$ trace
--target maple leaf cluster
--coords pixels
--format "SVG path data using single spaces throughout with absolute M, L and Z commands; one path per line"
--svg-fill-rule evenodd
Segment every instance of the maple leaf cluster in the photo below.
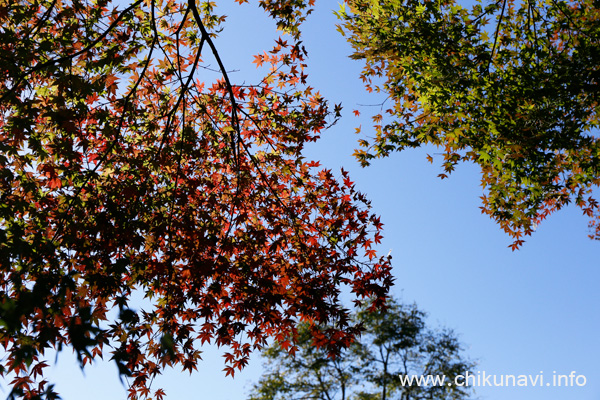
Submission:
M 481 169 L 482 211 L 498 223 L 514 240 L 512 248 L 517 249 L 547 216 L 573 201 L 592 221 L 591 237 L 600 238 L 600 210 L 594 192 L 600 184 L 599 92 L 600 78 L 600 13 L 596 2 L 589 0 L 550 1 L 534 0 L 523 2 L 511 0 L 477 1 L 467 5 L 455 0 L 348 0 L 338 14 L 343 23 L 339 28 L 354 48 L 353 58 L 365 61 L 361 77 L 368 91 L 386 93 L 392 104 L 382 113 L 373 117 L 374 137 L 362 140 L 355 156 L 365 167 L 375 158 L 388 156 L 393 152 L 432 144 L 441 150 L 443 172 L 438 176 L 444 180 L 462 161 L 475 164 Z
M 129 398 L 165 396 L 163 390 L 150 391 L 150 381 L 166 367 L 178 365 L 191 372 L 197 368 L 202 343 L 224 345 L 227 375 L 244 366 L 251 352 L 264 346 L 268 338 L 284 340 L 295 334 L 298 323 L 327 324 L 335 328 L 325 333 L 315 329 L 315 343 L 334 349 L 348 345 L 357 332 L 339 298 L 346 287 L 357 302 L 370 297 L 380 307 L 392 282 L 389 259 L 378 257 L 372 246 L 380 241 L 382 224 L 344 170 L 340 177 L 301 156 L 304 145 L 318 138 L 332 116 L 325 99 L 306 85 L 305 52 L 299 41 L 298 25 L 309 11 L 313 1 L 260 2 L 292 39 L 279 39 L 272 50 L 255 58 L 267 73 L 256 85 L 232 84 L 213 41 L 225 17 L 215 14 L 214 2 L 147 0 L 116 6 L 108 0 L 41 0 L 3 3 L 0 7 L 0 309 L 0 343 L 7 354 L 0 362 L 0 374 L 13 377 L 11 395 L 27 398 L 57 398 L 44 376 L 44 354 L 50 349 L 74 348 L 82 367 L 108 352 L 130 384 Z M 213 58 L 220 71 L 216 80 L 201 74 L 204 58 Z M 131 299 L 137 292 L 145 295 L 150 305 L 137 311 Z

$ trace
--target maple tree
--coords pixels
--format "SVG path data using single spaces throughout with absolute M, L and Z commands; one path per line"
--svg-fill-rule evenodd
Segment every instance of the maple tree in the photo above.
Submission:
M 365 65 L 361 75 L 368 91 L 385 93 L 392 105 L 374 118 L 375 137 L 360 140 L 361 148 L 354 153 L 364 167 L 375 158 L 388 156 L 393 152 L 432 144 L 443 150 L 442 178 L 446 178 L 460 162 L 471 162 L 480 166 L 484 190 L 482 209 L 514 238 L 513 249 L 518 247 L 548 215 L 573 201 L 592 219 L 590 236 L 600 239 L 600 210 L 592 192 L 600 182 L 600 140 L 597 135 L 599 125 L 600 51 L 600 8 L 595 0 L 507 0 L 477 1 L 465 6 L 455 0 L 348 0 L 337 15 L 343 22 L 339 28 L 354 48 L 353 58 L 363 60 Z
M 293 350 L 294 345 L 286 340 L 297 333 L 298 324 L 308 324 L 314 343 L 334 351 L 348 345 L 358 331 L 338 297 L 345 286 L 356 301 L 373 296 L 373 307 L 380 307 L 392 282 L 389 259 L 377 255 L 372 245 L 380 241 L 382 224 L 344 170 L 340 177 L 301 156 L 304 145 L 315 140 L 339 113 L 306 83 L 305 56 L 299 28 L 314 0 L 263 0 L 258 3 L 288 36 L 277 40 L 272 50 L 255 56 L 255 62 L 266 75 L 255 85 L 232 83 L 213 40 L 225 21 L 210 1 L 146 0 L 114 4 L 107 0 L 0 1 L 0 343 L 7 354 L 0 361 L 0 375 L 11 377 L 11 397 L 52 399 L 58 396 L 44 377 L 47 351 L 73 348 L 82 366 L 109 354 L 129 381 L 129 398 L 163 398 L 164 392 L 150 387 L 153 378 L 167 367 L 178 366 L 190 372 L 197 369 L 202 343 L 214 343 L 225 348 L 226 375 L 245 365 L 251 352 L 273 338 Z M 149 305 L 137 310 L 131 299 L 137 292 L 145 295 Z M 213 80 L 206 59 L 216 63 L 219 77 Z M 322 323 L 331 327 L 325 331 L 315 328 Z
M 399 399 L 403 400 L 434 399 L 457 400 L 469 398 L 472 393 L 472 387 L 461 386 L 461 376 L 473 369 L 475 364 L 463 356 L 463 348 L 455 333 L 447 329 L 435 330 L 426 326 L 426 314 L 414 304 L 402 304 L 391 298 L 385 310 L 374 311 L 362 306 L 352 317 L 365 328 L 359 339 L 337 357 L 332 359 L 322 349 L 314 348 L 309 329 L 302 330 L 298 343 L 299 349 L 292 357 L 276 343 L 270 346 L 262 353 L 266 363 L 267 371 L 253 387 L 249 400 L 312 399 L 333 400 L 337 399 L 374 400 Z M 402 377 L 425 376 L 445 376 L 446 384 L 438 385 L 431 383 L 427 385 L 403 384 Z M 454 382 L 457 377 L 459 385 L 447 383 Z

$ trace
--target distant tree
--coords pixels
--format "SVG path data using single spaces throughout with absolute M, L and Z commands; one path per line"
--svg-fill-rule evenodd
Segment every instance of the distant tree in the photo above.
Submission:
M 300 329 L 294 348 L 289 342 L 283 346 L 277 343 L 263 351 L 267 371 L 253 388 L 249 400 L 277 400 L 308 399 L 331 400 L 419 400 L 424 399 L 450 400 L 467 399 L 471 388 L 453 385 L 455 377 L 471 370 L 475 366 L 462 355 L 463 349 L 455 334 L 449 330 L 434 330 L 426 326 L 426 314 L 413 305 L 402 305 L 391 299 L 386 312 L 372 311 L 365 307 L 352 317 L 365 328 L 362 336 L 347 349 L 333 359 L 327 352 L 316 347 L 313 339 L 305 326 Z M 416 384 L 403 386 L 401 376 L 446 375 L 445 384 L 420 386 Z
M 598 227 L 599 207 L 591 191 L 600 184 L 600 140 L 598 136 L 600 101 L 600 8 L 596 0 L 506 0 L 478 1 L 470 7 L 453 0 L 347 0 L 339 15 L 343 22 L 341 29 L 354 49 L 353 57 L 366 63 L 361 76 L 368 90 L 385 93 L 390 101 L 384 112 L 374 116 L 375 136 L 360 142 L 361 148 L 354 153 L 364 167 L 377 157 L 385 157 L 394 152 L 429 144 L 437 145 L 443 152 L 443 172 L 439 177 L 446 178 L 460 162 L 473 162 L 481 168 L 482 185 L 487 191 L 481 209 L 514 238 L 513 250 L 522 244 L 524 235 L 530 235 L 548 215 L 573 201 L 593 220 L 591 226 Z M 600 227 L 589 235 L 600 240 Z
M 111 357 L 129 382 L 129 398 L 163 398 L 162 389 L 151 391 L 150 382 L 165 368 L 176 366 L 190 372 L 197 369 L 203 343 L 215 343 L 224 348 L 226 375 L 245 365 L 251 352 L 266 344 L 268 338 L 281 339 L 295 333 L 299 323 L 332 350 L 349 343 L 356 331 L 339 299 L 341 287 L 349 288 L 357 300 L 374 296 L 382 303 L 392 282 L 389 259 L 378 257 L 373 247 L 381 238 L 381 222 L 345 172 L 335 175 L 302 155 L 304 145 L 314 141 L 339 115 L 339 107 L 333 108 L 306 83 L 305 53 L 298 29 L 314 1 L 290 0 L 257 2 L 287 35 L 253 60 L 265 76 L 253 84 L 232 81 L 214 41 L 226 20 L 211 1 L 179 0 L 13 0 L 0 2 L 0 344 L 4 352 L 0 360 L 0 376 L 10 377 L 11 396 L 32 399 L 57 397 L 45 378 L 47 351 L 74 349 L 82 367 L 105 355 Z M 142 310 L 131 301 L 136 292 L 147 296 Z M 306 326 L 330 323 L 333 328 L 324 332 Z

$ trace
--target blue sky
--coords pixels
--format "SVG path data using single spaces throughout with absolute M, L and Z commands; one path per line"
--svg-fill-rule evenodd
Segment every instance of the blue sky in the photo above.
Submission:
M 303 38 L 309 54 L 309 82 L 333 103 L 344 103 L 343 119 L 307 150 L 307 157 L 322 161 L 325 166 L 335 170 L 342 166 L 350 172 L 359 189 L 368 195 L 376 212 L 383 218 L 385 239 L 379 249 L 385 254 L 391 248 L 396 282 L 392 293 L 407 302 L 416 302 L 420 308 L 428 312 L 430 324 L 454 328 L 467 348 L 468 356 L 479 361 L 478 371 L 494 374 L 544 374 L 544 382 L 550 382 L 553 372 L 568 375 L 572 371 L 587 376 L 585 387 L 481 387 L 476 389 L 477 398 L 491 400 L 600 400 L 600 342 L 597 337 L 600 330 L 600 292 L 597 287 L 600 277 L 597 259 L 600 242 L 587 239 L 587 220 L 575 206 L 562 210 L 545 221 L 519 251 L 513 252 L 507 247 L 512 241 L 479 208 L 482 191 L 477 167 L 461 164 L 449 180 L 438 179 L 440 156 L 431 164 L 425 160 L 426 153 L 436 153 L 435 149 L 413 150 L 376 162 L 368 169 L 361 169 L 351 156 L 358 140 L 353 129 L 362 123 L 363 132 L 368 132 L 370 108 L 357 105 L 376 103 L 381 100 L 367 95 L 358 77 L 362 64 L 347 58 L 350 48 L 335 30 L 336 21 L 331 10 L 337 8 L 337 2 L 321 1 L 305 25 Z M 236 6 L 232 1 L 221 1 L 230 16 L 222 36 L 216 40 L 227 68 L 240 71 L 231 74 L 234 83 L 249 82 L 256 76 L 251 55 L 270 48 L 273 24 L 255 5 Z M 207 349 L 206 356 L 197 373 L 191 376 L 174 371 L 165 374 L 154 386 L 166 388 L 168 398 L 225 400 L 244 399 L 251 385 L 261 375 L 261 361 L 257 355 L 246 369 L 233 379 L 224 377 L 222 360 L 214 349 Z M 87 399 L 125 399 L 125 391 L 111 362 L 96 365 L 82 373 L 74 364 L 74 356 L 64 352 L 48 377 L 65 400 L 76 400 L 84 393 Z M 360 118 L 353 117 L 351 111 L 358 108 L 363 114 Z

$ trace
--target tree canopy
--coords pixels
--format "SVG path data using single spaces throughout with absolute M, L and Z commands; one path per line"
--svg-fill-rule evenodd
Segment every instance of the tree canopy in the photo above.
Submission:
M 32 399 L 58 397 L 44 377 L 45 356 L 50 349 L 74 348 L 82 366 L 108 354 L 128 378 L 130 398 L 163 397 L 163 390 L 150 391 L 151 379 L 168 366 L 178 366 L 190 372 L 198 367 L 201 343 L 224 345 L 227 375 L 244 366 L 251 351 L 262 348 L 269 337 L 280 341 L 296 333 L 298 324 L 328 324 L 329 330 L 309 329 L 316 343 L 333 351 L 348 344 L 357 331 L 339 297 L 345 287 L 356 301 L 373 296 L 380 307 L 392 282 L 389 259 L 378 256 L 372 246 L 380 241 L 382 224 L 346 173 L 336 174 L 301 156 L 304 145 L 315 140 L 340 113 L 306 83 L 305 51 L 300 42 L 300 26 L 314 0 L 259 1 L 287 37 L 277 39 L 272 49 L 254 57 L 265 77 L 254 84 L 234 83 L 230 78 L 213 41 L 225 21 L 211 1 L 139 0 L 127 3 L 104 0 L 0 1 L 0 342 L 7 355 L 0 360 L 0 375 L 13 377 L 11 396 Z M 141 309 L 130 301 L 134 293 L 144 293 L 150 306 Z
M 591 191 L 600 183 L 599 97 L 600 79 L 600 8 L 595 0 L 508 0 L 476 1 L 469 5 L 453 0 L 347 0 L 339 15 L 343 22 L 340 29 L 354 48 L 353 58 L 364 60 L 362 76 L 368 90 L 385 93 L 392 104 L 373 118 L 375 130 L 373 138 L 361 140 L 361 148 L 354 154 L 365 167 L 375 158 L 389 156 L 392 152 L 432 144 L 443 150 L 443 179 L 461 162 L 472 162 L 480 167 L 485 194 L 482 198 L 482 209 L 515 239 L 513 249 L 523 243 L 523 236 L 532 234 L 539 222 L 573 200 L 593 220 L 591 237 L 600 238 L 598 204 Z
M 458 386 L 453 383 L 456 377 L 472 370 L 475 364 L 464 357 L 462 346 L 455 333 L 447 329 L 434 330 L 426 325 L 426 314 L 414 305 L 401 304 L 392 299 L 385 311 L 373 311 L 364 306 L 352 317 L 364 327 L 363 335 L 336 358 L 330 358 L 326 352 L 315 347 L 308 329 L 300 330 L 298 348 L 291 357 L 279 344 L 273 344 L 262 353 L 265 360 L 267 371 L 253 388 L 248 400 L 318 399 L 323 400 L 375 400 L 398 399 L 404 400 L 435 399 L 456 400 L 469 398 L 472 388 L 465 386 Z M 441 385 L 433 384 L 431 379 L 428 385 L 409 384 L 401 380 L 405 377 L 422 376 L 446 376 L 445 383 Z
M 307 83 L 306 54 L 299 29 L 315 0 L 258 0 L 282 33 L 271 48 L 253 58 L 263 77 L 253 83 L 233 82 L 214 42 L 227 20 L 210 0 L 24 0 L 0 2 L 0 342 L 7 355 L 0 360 L 0 376 L 11 376 L 11 397 L 57 398 L 44 376 L 47 351 L 73 348 L 82 366 L 108 354 L 130 382 L 130 398 L 163 397 L 161 389 L 150 392 L 150 382 L 166 367 L 177 366 L 192 372 L 201 358 L 199 346 L 210 342 L 225 347 L 226 374 L 232 374 L 272 337 L 284 349 L 296 349 L 290 338 L 309 336 L 315 352 L 335 352 L 348 346 L 359 330 L 339 297 L 346 289 L 357 304 L 370 297 L 372 311 L 382 306 L 392 282 L 389 258 L 379 256 L 374 247 L 381 240 L 382 223 L 346 172 L 334 173 L 303 157 L 303 149 L 339 118 L 340 105 L 331 105 Z M 355 154 L 363 164 L 397 150 L 431 144 L 444 148 L 443 178 L 462 161 L 480 164 L 484 188 L 483 209 L 514 237 L 516 248 L 543 218 L 573 200 L 590 218 L 599 214 L 592 190 L 599 184 L 598 98 L 600 11 L 596 1 L 501 0 L 465 7 L 449 0 L 347 0 L 348 7 L 339 13 L 355 55 L 366 62 L 362 77 L 368 89 L 387 93 L 394 105 L 375 118 L 375 138 Z M 150 306 L 141 308 L 131 302 L 133 294 L 142 293 Z

